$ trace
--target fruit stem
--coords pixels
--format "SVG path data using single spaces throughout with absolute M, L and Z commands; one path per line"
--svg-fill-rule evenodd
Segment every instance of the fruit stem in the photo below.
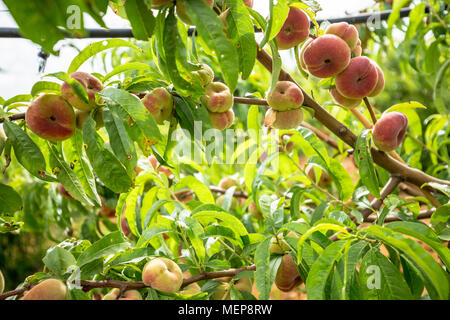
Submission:
M 364 102 L 366 105 L 368 109 L 374 125 L 375 125 L 377 121 L 372 105 L 371 106 L 370 102 L 367 97 L 364 97 Z

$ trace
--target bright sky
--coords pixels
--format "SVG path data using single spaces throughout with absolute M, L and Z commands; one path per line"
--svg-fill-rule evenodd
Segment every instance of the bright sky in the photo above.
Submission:
M 38 74 L 38 69 L 39 63 L 37 55 L 39 51 L 39 47 L 26 39 L 0 39 L 0 96 L 7 99 L 19 94 L 29 93 L 33 84 L 41 79 L 42 74 Z M 318 13 L 319 19 L 343 16 L 353 14 L 373 4 L 374 0 L 317 0 L 324 10 Z M 67 70 L 68 66 L 77 53 L 75 49 L 68 46 L 64 46 L 59 57 L 52 56 L 48 59 L 45 74 L 49 73 Z M 12 18 L 9 14 L 4 4 L 0 0 L 0 27 L 12 27 L 16 26 Z M 128 26 L 127 21 L 120 18 L 110 11 L 107 15 L 105 20 L 107 26 L 111 28 L 124 27 Z M 268 0 L 254 0 L 254 8 L 264 16 L 268 16 Z M 85 39 L 87 40 L 74 40 L 66 41 L 65 44 L 72 43 L 79 48 L 83 48 L 93 40 Z M 90 19 L 86 21 L 88 27 L 97 27 L 99 26 Z M 86 64 L 82 67 L 82 71 L 92 72 L 89 64 Z M 58 43 L 57 48 L 61 47 L 62 43 Z M 290 57 L 283 55 L 283 59 Z

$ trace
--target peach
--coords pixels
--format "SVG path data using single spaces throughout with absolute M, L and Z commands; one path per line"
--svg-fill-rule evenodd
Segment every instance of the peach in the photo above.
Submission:
M 231 279 L 227 278 L 219 278 L 214 280 L 221 282 L 223 282 L 217 286 L 214 292 L 211 296 L 214 300 L 230 300 L 231 283 Z M 250 278 L 240 278 L 234 282 L 234 288 L 241 291 L 251 292 L 253 286 Z
M 267 112 L 264 120 L 264 125 L 268 127 L 272 127 L 276 129 L 293 129 L 299 127 L 303 120 L 303 113 L 301 109 L 285 111 L 281 112 L 282 111 L 276 111 L 271 108 Z
M 55 279 L 48 279 L 35 286 L 31 289 L 24 295 L 23 300 L 66 300 L 69 294 L 68 290 L 66 286 L 62 281 Z
M 280 139 L 281 141 L 281 145 L 279 148 L 279 152 L 284 152 L 284 151 L 288 152 L 292 151 L 294 147 L 294 143 L 291 141 L 288 141 L 290 138 L 291 138 L 292 134 L 283 134 Z M 288 142 L 286 144 L 286 140 Z
M 71 105 L 75 108 L 80 110 L 89 111 L 97 106 L 95 99 L 95 95 L 103 89 L 103 85 L 101 81 L 94 76 L 88 73 L 84 72 L 74 72 L 69 76 L 82 84 L 86 90 L 88 97 L 89 103 L 87 103 L 80 98 L 68 84 L 64 82 L 61 88 L 61 94 L 64 99 Z
M 222 207 L 225 196 L 226 195 L 220 195 L 216 200 L 216 204 L 218 207 Z M 235 210 L 237 208 L 238 204 L 237 199 L 233 197 L 231 201 L 230 210 Z
M 163 173 L 165 174 L 167 178 L 171 178 L 171 177 L 173 174 L 173 172 L 169 169 L 165 167 L 161 166 L 159 166 L 159 163 L 155 156 L 150 156 L 148 159 L 153 168 L 159 172 Z
M 183 295 L 195 295 L 201 293 L 201 287 L 196 283 L 191 283 L 191 284 L 187 286 L 181 291 L 179 293 Z
M 202 102 L 210 112 L 217 113 L 222 113 L 228 111 L 232 107 L 233 103 L 233 96 L 229 88 L 224 84 L 220 82 L 213 82 L 206 86 L 205 90 L 205 94 L 200 98 Z
M 221 179 L 218 186 L 223 189 L 228 189 L 234 186 L 239 187 L 239 183 L 236 180 L 229 177 L 226 177 Z
M 254 201 L 250 202 L 250 203 L 248 207 L 248 210 L 252 217 L 253 217 L 258 220 L 260 220 L 264 219 L 264 217 L 262 213 L 259 209 Z
M 27 124 L 30 130 L 40 137 L 48 140 L 57 141 L 61 141 L 70 138 L 74 134 L 76 127 L 76 117 L 73 108 L 60 96 L 52 94 L 44 94 L 36 99 L 28 109 L 25 118 Z
M 376 146 L 379 150 L 387 152 L 392 151 L 399 147 L 405 136 L 408 126 L 408 118 L 402 113 L 394 111 L 385 114 L 378 120 L 373 129 L 373 141 Z
M 275 284 L 279 290 L 286 292 L 290 291 L 299 285 L 303 282 L 300 276 L 295 262 L 290 254 L 286 254 L 282 257 L 282 261 L 277 272 L 275 280 Z
M 193 25 L 194 24 L 187 13 L 185 3 L 177 1 L 176 6 L 176 13 L 179 19 L 186 24 L 191 25 Z M 204 0 L 212 9 L 214 2 L 214 0 Z
M 269 105 L 273 110 L 278 111 L 286 111 L 290 110 L 299 109 L 302 105 L 304 100 L 304 96 L 300 88 L 294 83 L 290 81 L 279 81 L 276 85 L 274 89 L 269 91 L 266 98 Z
M 305 42 L 302 47 L 299 54 L 299 62 L 302 69 L 306 71 L 308 70 L 304 60 L 304 54 L 305 50 L 309 47 L 308 46 L 315 40 L 311 38 L 306 41 Z
M 327 186 L 332 180 L 328 173 L 322 170 L 319 182 L 318 181 L 319 186 L 323 188 Z M 308 165 L 305 170 L 307 175 L 315 182 L 316 182 L 316 177 L 313 165 Z
M 290 250 L 290 248 L 283 240 L 284 237 L 282 233 L 281 233 L 277 235 L 278 240 L 274 238 L 272 238 L 272 243 L 269 249 L 271 253 L 283 254 L 285 252 Z M 298 238 L 298 235 L 291 231 L 285 236 L 288 237 L 293 237 Z
M 298 45 L 307 39 L 309 35 L 310 24 L 310 20 L 307 14 L 302 10 L 298 8 L 294 7 L 290 7 L 288 16 L 276 38 L 277 43 L 280 50 L 286 50 L 294 47 Z
M 352 51 L 352 52 L 355 58 L 356 57 L 361 56 L 362 52 L 362 49 L 361 42 L 358 38 L 357 45 L 355 47 Z
M 212 82 L 213 82 L 214 76 L 214 72 L 211 67 L 206 64 L 203 63 L 199 65 L 201 65 L 201 69 L 197 71 L 193 71 L 192 74 L 198 78 L 202 86 L 205 87 Z
M 303 53 L 303 61 L 309 73 L 318 78 L 326 78 L 335 76 L 344 70 L 349 64 L 351 57 L 351 51 L 347 43 L 336 35 L 326 34 L 315 39 L 306 47 Z
M 169 259 L 161 257 L 163 258 L 156 258 L 149 261 L 144 267 L 142 274 L 142 279 L 145 285 L 150 286 L 155 289 L 161 291 L 169 293 L 173 293 L 178 291 L 182 285 L 183 279 L 182 272 L 180 268 L 176 263 Z
M 221 113 L 208 112 L 211 123 L 214 128 L 218 130 L 224 130 L 228 128 L 233 124 L 235 117 L 234 113 L 232 109 L 230 109 L 226 111 Z
M 252 290 L 252 282 L 251 278 L 239 278 L 234 284 L 234 288 L 241 291 L 251 292 Z
M 2 294 L 4 290 L 5 286 L 5 282 L 4 277 L 0 269 L 0 294 Z
M 135 290 L 130 290 L 126 291 L 123 293 L 123 297 L 119 297 L 120 291 L 120 289 L 116 288 L 114 288 L 101 299 L 104 300 L 143 300 L 142 296 L 139 291 Z
M 367 96 L 371 97 L 374 97 L 380 94 L 384 89 L 385 85 L 385 81 L 384 74 L 380 67 L 374 62 L 373 62 L 376 68 L 377 73 L 378 77 L 378 80 L 376 85 L 372 92 Z
M 333 98 L 335 102 L 339 104 L 340 105 L 350 108 L 354 108 L 359 106 L 362 102 L 362 99 L 350 99 L 343 96 L 334 88 L 333 88 L 329 90 L 329 92 Z
M 364 56 L 362 56 L 351 59 L 350 63 L 346 69 L 336 77 L 335 82 L 337 91 L 346 98 L 355 99 L 361 99 L 368 96 L 376 88 L 378 81 L 378 75 L 376 65 L 368 58 Z
M 326 30 L 325 29 L 325 34 L 332 34 L 337 36 L 344 40 L 348 45 L 351 50 L 353 50 L 356 46 L 359 39 L 358 31 L 354 25 L 351 25 L 346 22 L 342 22 L 338 23 L 334 23 L 328 26 Z
M 172 95 L 164 88 L 160 87 L 153 90 L 149 93 L 144 96 L 141 100 L 143 104 L 154 118 L 157 124 L 162 124 L 166 121 L 170 120 L 172 114 L 174 103 Z
M 90 115 L 90 111 L 85 111 L 77 110 L 75 111 L 76 119 L 76 125 L 79 130 L 82 130 L 84 124 L 86 120 L 89 116 Z M 104 125 L 102 111 L 104 110 L 101 108 L 94 110 L 94 119 L 96 122 L 96 128 L 97 130 L 103 127 Z

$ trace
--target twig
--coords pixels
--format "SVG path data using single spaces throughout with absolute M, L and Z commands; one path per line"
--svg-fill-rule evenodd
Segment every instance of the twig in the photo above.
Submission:
M 418 215 L 416 219 L 419 220 L 427 219 L 430 218 L 435 211 L 435 209 L 433 209 L 429 210 L 421 211 L 419 215 Z M 386 223 L 398 221 L 403 221 L 403 220 L 397 217 L 393 216 L 388 216 L 390 217 L 386 217 L 384 221 Z M 375 222 L 377 219 L 377 217 L 368 217 L 366 221 L 367 222 Z
M 255 105 L 268 106 L 268 104 L 266 100 L 264 99 L 251 98 L 241 97 L 234 97 L 234 103 L 242 104 Z
M 213 186 L 209 187 L 209 189 L 214 192 L 222 194 L 225 194 L 227 190 L 225 189 L 220 188 L 218 187 Z M 248 194 L 244 192 L 241 192 L 237 191 L 239 192 L 234 192 L 233 197 L 242 198 L 248 198 Z
M 25 113 L 17 113 L 19 114 L 14 114 L 10 116 L 8 116 L 8 119 L 11 121 L 25 119 Z M 4 118 L 0 118 L 0 123 L 3 123 L 5 119 Z
M 365 98 L 363 99 L 365 104 L 369 111 L 370 115 L 372 119 L 373 124 L 375 125 L 377 121 L 372 105 L 371 106 L 370 102 L 367 97 L 363 97 Z
M 380 193 L 380 198 L 378 199 L 374 199 L 371 203 L 371 207 L 373 208 L 366 208 L 361 211 L 361 213 L 364 219 L 364 221 L 375 211 L 379 210 L 381 207 L 385 198 L 392 193 L 399 184 L 400 184 L 401 180 L 399 177 L 395 176 L 391 176 L 391 177 L 386 184 Z
M 137 290 L 149 287 L 142 282 L 137 281 L 131 282 L 116 280 L 103 280 L 99 281 L 89 280 L 81 280 L 80 285 L 86 293 L 87 292 L 96 288 L 118 288 L 125 291 L 130 290 Z M 256 265 L 251 265 L 246 267 L 212 272 L 206 272 L 184 279 L 181 288 L 183 288 L 190 284 L 200 281 L 225 277 L 232 277 L 244 271 L 252 271 L 256 270 Z M 12 296 L 21 295 L 26 291 L 37 285 L 37 283 L 31 283 L 23 286 L 22 288 L 4 293 L 0 295 L 0 301 Z
M 339 148 L 338 143 L 329 137 L 329 135 L 311 125 L 305 122 L 303 122 L 302 121 L 301 126 L 306 128 L 312 131 L 322 140 L 332 147 L 338 150 L 339 150 Z M 344 147 L 344 151 L 348 148 Z

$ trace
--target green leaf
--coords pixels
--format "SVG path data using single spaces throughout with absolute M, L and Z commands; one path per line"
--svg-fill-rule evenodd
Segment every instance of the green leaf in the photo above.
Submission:
M 50 164 L 58 179 L 70 195 L 81 202 L 87 206 L 93 206 L 92 202 L 87 196 L 77 176 L 66 162 L 63 157 L 54 146 L 47 142 L 48 148 L 50 152 Z
M 118 89 L 110 87 L 103 90 L 100 94 L 102 96 L 106 99 L 110 99 L 115 105 L 119 105 L 126 113 L 129 117 L 135 121 L 137 125 L 145 136 L 149 145 L 153 145 L 161 139 L 161 134 L 153 117 L 149 115 L 149 113 L 138 97 L 123 90 Z
M 22 199 L 20 195 L 11 187 L 7 185 L 0 183 L 0 214 L 3 213 L 8 213 L 12 214 L 16 212 L 17 211 L 21 210 L 23 204 L 22 203 Z
M 122 64 L 114 68 L 113 70 L 103 77 L 103 82 L 105 82 L 111 78 L 112 77 L 118 74 L 129 71 L 136 71 L 140 70 L 147 71 L 153 70 L 151 66 L 145 63 L 137 62 L 129 62 L 131 63 Z
M 77 55 L 72 61 L 68 69 L 67 73 L 72 73 L 78 70 L 80 66 L 90 58 L 98 53 L 111 48 L 122 47 L 129 47 L 134 49 L 140 52 L 143 52 L 140 48 L 125 40 L 119 39 L 110 39 L 108 40 L 104 40 L 96 42 L 90 44 Z
M 327 281 L 334 267 L 334 264 L 340 259 L 342 251 L 347 242 L 352 240 L 340 240 L 329 245 L 322 253 L 316 261 L 311 267 L 306 280 L 306 289 L 309 300 L 322 300 L 326 299 L 325 289 Z
M 155 19 L 153 15 L 151 10 L 145 4 L 144 0 L 127 0 L 125 3 L 125 9 L 127 17 L 130 22 L 133 32 L 134 37 L 138 40 L 146 41 L 153 34 L 153 30 L 155 26 Z
M 445 92 L 441 92 L 441 88 L 444 82 L 448 81 L 448 77 L 445 77 L 448 67 L 449 69 L 450 63 L 450 58 L 443 63 L 438 72 L 436 76 L 433 92 L 433 99 L 439 111 L 442 115 L 448 115 L 448 110 L 445 105 L 443 98 L 446 94 Z
M 76 266 L 76 260 L 72 254 L 67 250 L 57 246 L 49 249 L 43 259 L 43 261 L 46 267 L 53 272 L 59 277 L 61 277 L 67 272 L 69 267 Z
M 260 46 L 262 48 L 271 40 L 276 37 L 283 25 L 288 16 L 289 12 L 289 8 L 287 0 L 279 0 L 275 5 L 273 0 L 269 0 L 269 17 L 263 40 L 261 41 Z
M 120 231 L 119 231 L 108 234 L 104 237 L 96 242 L 82 253 L 80 255 L 77 260 L 77 266 L 81 267 L 97 259 L 104 258 L 108 256 L 124 250 L 132 244 L 125 240 Z
M 354 158 L 359 170 L 360 175 L 362 183 L 364 184 L 372 195 L 377 198 L 380 198 L 379 182 L 377 177 L 374 163 L 372 157 L 371 153 L 370 132 L 369 130 L 363 130 L 359 135 L 356 141 L 355 146 Z
M 190 1 L 185 1 L 187 13 L 194 23 L 197 31 L 199 35 L 205 42 L 210 49 L 215 52 L 226 83 L 230 88 L 231 92 L 234 92 L 237 84 L 239 72 L 239 56 L 235 48 L 232 43 L 227 37 L 223 30 L 224 28 L 223 22 L 219 19 L 216 13 L 202 0 L 188 0 Z
M 12 122 L 6 121 L 3 125 L 4 130 L 7 136 L 11 142 L 14 150 L 15 155 L 20 164 L 28 171 L 33 175 L 41 179 L 45 179 L 46 175 L 45 168 L 46 170 L 46 165 L 44 157 L 41 151 L 32 139 L 28 136 L 26 132 L 22 130 L 19 126 Z
M 408 238 L 404 238 L 401 234 L 389 229 L 378 226 L 372 225 L 360 231 L 377 238 L 388 245 L 393 247 L 401 252 L 420 272 L 428 292 L 432 299 L 440 299 L 447 300 L 449 293 L 449 283 L 446 272 L 442 268 L 428 252 L 417 242 Z
M 33 86 L 31 90 L 31 95 L 34 97 L 41 93 L 51 93 L 60 94 L 61 90 L 61 85 L 57 83 L 48 81 L 37 81 Z
M 114 154 L 104 147 L 104 142 L 95 129 L 95 122 L 92 117 L 88 117 L 83 126 L 83 135 L 84 141 L 87 146 L 86 151 L 88 157 L 98 177 L 108 188 L 117 193 L 125 192 L 131 187 L 132 181 L 127 172 L 126 169 L 120 162 Z
M 259 299 L 261 300 L 265 300 L 269 299 L 270 293 L 271 288 L 274 280 L 271 275 L 271 271 L 269 266 L 270 260 L 270 253 L 269 249 L 272 241 L 272 237 L 268 237 L 259 243 L 256 249 L 254 261 L 256 266 L 255 277 L 255 284 L 256 288 L 260 294 Z
M 202 203 L 207 204 L 213 204 L 215 203 L 214 198 L 209 188 L 207 187 L 201 182 L 194 177 L 192 176 L 187 176 L 182 179 L 177 183 L 177 187 L 185 187 L 183 186 L 190 188 L 197 196 Z
M 379 248 L 373 248 L 368 251 L 361 262 L 360 271 L 360 279 L 362 298 L 365 300 L 412 300 L 413 298 L 409 288 L 402 274 L 392 262 L 379 252 Z

